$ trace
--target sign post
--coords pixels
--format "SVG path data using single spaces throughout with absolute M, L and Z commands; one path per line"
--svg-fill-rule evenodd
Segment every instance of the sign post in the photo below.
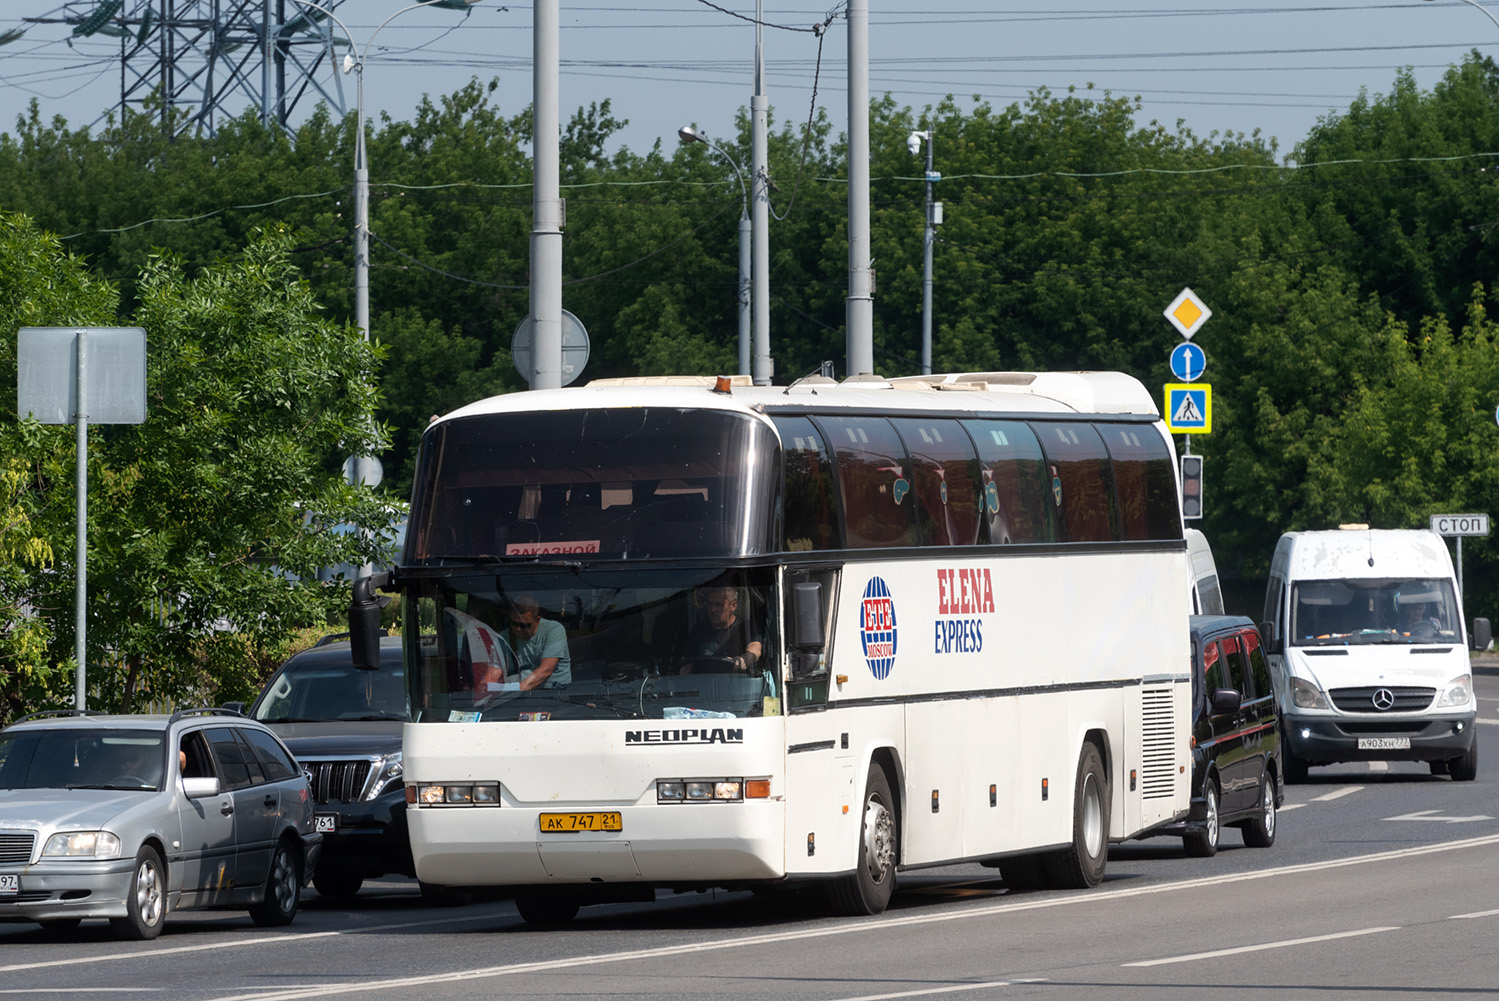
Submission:
M 1211 385 L 1191 385 L 1205 373 L 1207 359 L 1204 351 L 1191 340 L 1212 315 L 1211 309 L 1188 287 L 1183 289 L 1162 313 L 1184 339 L 1170 354 L 1170 368 L 1179 383 L 1165 385 L 1165 422 L 1170 433 L 1184 433 L 1182 460 L 1181 500 L 1184 512 L 1188 509 L 1187 484 L 1185 473 L 1191 453 L 1190 434 L 1211 432 Z M 1192 466 L 1198 473 L 1196 495 L 1191 500 L 1196 513 L 1185 517 L 1202 517 L 1200 464 Z
M 87 432 L 89 422 L 139 424 L 146 418 L 146 332 L 140 327 L 22 327 L 18 333 L 18 417 L 33 418 L 44 424 L 76 423 L 76 502 L 75 651 L 76 659 L 75 708 L 86 710 L 87 482 Z
M 1444 537 L 1454 537 L 1456 541 L 1456 567 L 1459 598 L 1463 599 L 1462 541 L 1463 537 L 1483 537 L 1489 534 L 1489 523 L 1487 513 L 1481 514 L 1442 514 L 1430 516 L 1430 530 Z

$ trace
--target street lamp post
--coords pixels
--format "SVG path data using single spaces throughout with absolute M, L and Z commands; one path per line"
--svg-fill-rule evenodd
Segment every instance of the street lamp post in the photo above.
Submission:
M 291 0 L 297 4 L 327 16 L 343 30 L 351 50 L 344 58 L 343 73 L 356 72 L 355 197 L 355 321 L 367 341 L 370 332 L 368 287 L 369 278 L 368 173 L 365 135 L 364 104 L 364 69 L 373 39 L 391 20 L 411 10 L 423 7 L 437 7 L 466 10 L 480 0 L 423 0 L 398 10 L 379 24 L 366 40 L 362 52 L 354 43 L 348 27 L 328 9 L 308 0 Z
M 748 195 L 742 172 L 737 162 L 725 151 L 691 126 L 684 126 L 677 131 L 683 143 L 703 142 L 727 161 L 733 170 L 741 188 L 741 216 L 739 224 L 738 301 L 738 374 L 752 374 L 751 363 L 751 268 L 752 224 L 749 213 Z
M 919 151 L 924 140 L 926 149 L 924 255 L 923 308 L 921 356 L 921 372 L 926 375 L 932 373 L 932 302 L 933 280 L 933 250 L 936 218 L 933 197 L 933 184 L 941 177 L 933 171 L 933 133 L 930 129 L 923 131 L 912 131 L 908 137 L 908 150 L 915 156 Z
M 1459 0 L 1480 11 L 1492 21 L 1499 28 L 1499 18 L 1496 18 L 1494 14 L 1481 4 L 1473 0 Z

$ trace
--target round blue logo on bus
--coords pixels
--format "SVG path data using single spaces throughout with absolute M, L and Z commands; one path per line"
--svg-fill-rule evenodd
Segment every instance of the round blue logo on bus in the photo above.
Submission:
M 878 680 L 885 680 L 893 667 L 896 653 L 897 631 L 893 598 L 886 582 L 877 576 L 870 579 L 864 591 L 861 606 L 861 621 L 860 634 L 867 663 L 872 674 Z

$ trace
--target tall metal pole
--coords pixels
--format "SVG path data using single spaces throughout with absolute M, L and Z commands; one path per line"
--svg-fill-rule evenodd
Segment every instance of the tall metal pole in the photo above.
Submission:
M 769 258 L 768 235 L 769 208 L 768 191 L 768 104 L 764 89 L 763 28 L 763 0 L 756 0 L 754 87 L 751 104 L 752 120 L 752 259 L 753 337 L 752 379 L 755 385 L 771 385 L 773 372 L 770 350 L 769 321 Z
M 365 339 L 370 338 L 369 304 L 369 183 L 364 112 L 364 60 L 361 56 L 356 63 L 356 73 L 355 223 L 354 243 L 355 253 L 355 320 Z
M 932 312 L 934 231 L 933 218 L 933 130 L 928 129 L 925 134 L 926 156 L 926 185 L 924 251 L 923 312 L 921 368 L 922 374 L 930 374 L 932 370 Z
M 747 197 L 742 201 L 742 212 L 739 224 L 738 263 L 738 374 L 752 375 L 752 239 L 753 225 L 749 214 Z
M 849 289 L 846 301 L 846 332 L 847 376 L 874 373 L 872 324 L 873 310 L 873 276 L 871 262 L 869 191 L 868 0 L 849 0 L 847 9 L 848 35 L 848 217 Z
M 86 710 L 87 552 L 87 454 L 86 333 L 81 329 L 76 332 L 76 464 L 76 563 L 75 586 L 75 654 L 76 660 L 75 709 Z
M 559 153 L 559 0 L 534 0 L 533 13 L 533 226 L 530 241 L 530 302 L 532 325 L 532 365 L 531 390 L 560 388 L 562 384 L 562 246 Z

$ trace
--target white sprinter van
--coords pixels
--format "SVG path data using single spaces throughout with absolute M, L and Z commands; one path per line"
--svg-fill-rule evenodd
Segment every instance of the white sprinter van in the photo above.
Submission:
M 1191 594 L 1193 614 L 1202 615 L 1225 615 L 1220 581 L 1211 549 L 1204 535 L 1200 530 L 1188 528 L 1183 531 L 1188 545 L 1188 554 L 1192 580 Z
M 1326 531 L 1287 532 L 1280 538 L 1271 563 L 1262 630 L 1277 692 L 1284 777 L 1289 782 L 1305 781 L 1308 766 L 1358 760 L 1428 761 L 1433 774 L 1449 774 L 1459 782 L 1475 779 L 1477 766 L 1476 705 L 1461 606 L 1452 563 L 1444 539 L 1427 530 L 1373 530 L 1361 525 Z M 1488 619 L 1473 620 L 1473 648 L 1487 647 L 1491 635 Z

